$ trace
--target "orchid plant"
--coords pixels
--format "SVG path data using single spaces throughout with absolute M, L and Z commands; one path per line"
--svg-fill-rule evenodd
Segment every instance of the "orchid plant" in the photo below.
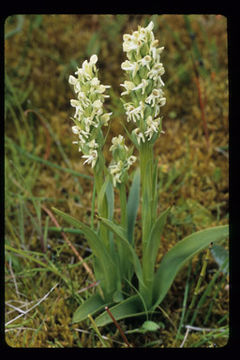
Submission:
M 104 309 L 107 305 L 116 320 L 153 313 L 166 295 L 181 267 L 196 254 L 210 244 L 228 237 L 228 226 L 219 226 L 199 231 L 181 240 L 163 256 L 160 264 L 155 272 L 157 255 L 159 250 L 162 232 L 170 210 L 169 208 L 159 214 L 158 203 L 158 170 L 157 161 L 154 157 L 154 144 L 163 131 L 161 109 L 166 103 L 163 89 L 164 83 L 161 77 L 164 73 L 164 67 L 160 61 L 163 47 L 158 47 L 158 40 L 155 39 L 153 31 L 154 23 L 150 22 L 147 27 L 139 26 L 137 31 L 123 36 L 123 50 L 128 58 L 120 65 L 126 74 L 126 79 L 121 86 L 125 89 L 121 94 L 127 122 L 131 122 L 135 128 L 130 132 L 125 129 L 134 146 L 127 148 L 123 135 L 114 136 L 111 147 L 112 160 L 107 167 L 103 154 L 105 140 L 101 126 L 107 126 L 112 114 L 104 111 L 105 92 L 110 86 L 101 84 L 98 78 L 97 55 L 92 55 L 89 61 L 85 60 L 82 65 L 76 72 L 77 77 L 70 75 L 69 82 L 73 87 L 77 98 L 70 101 L 75 110 L 72 130 L 78 139 L 72 142 L 78 146 L 85 164 L 91 165 L 97 197 L 98 222 L 97 229 L 85 224 L 60 210 L 54 209 L 63 219 L 83 232 L 92 250 L 94 257 L 93 263 L 95 277 L 99 284 L 97 292 L 80 305 L 74 313 L 73 322 L 83 321 L 90 315 L 97 314 L 95 321 L 98 326 L 104 326 L 112 321 Z M 141 211 L 142 246 L 140 259 L 135 244 L 134 232 L 139 207 Z M 134 147 L 139 155 L 139 165 L 135 171 L 127 198 L 127 185 L 129 181 L 129 170 L 133 163 L 137 163 L 137 156 L 133 155 Z M 120 223 L 115 220 L 114 205 L 114 187 L 119 194 L 121 211 Z

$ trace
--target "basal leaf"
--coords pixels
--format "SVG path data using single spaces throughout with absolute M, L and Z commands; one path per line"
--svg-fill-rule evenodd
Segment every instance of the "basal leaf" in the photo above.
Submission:
M 104 309 L 104 307 L 108 305 L 101 297 L 99 294 L 95 294 L 78 307 L 76 311 L 74 312 L 72 320 L 72 323 L 76 323 L 80 322 L 84 320 L 88 317 L 89 313 L 91 315 L 103 309 Z
M 144 276 L 148 278 L 152 277 L 153 275 L 154 268 L 157 255 L 158 252 L 161 239 L 162 232 L 170 209 L 169 208 L 163 212 L 157 219 L 152 229 L 146 246 L 145 249 L 143 257 L 143 268 Z
M 81 229 L 85 236 L 94 254 L 98 258 L 98 263 L 102 269 L 104 280 L 106 283 L 106 287 L 109 292 L 113 291 L 118 281 L 118 275 L 116 266 L 106 247 L 94 230 L 89 227 L 78 220 L 67 214 L 55 208 L 53 208 L 54 211 L 70 224 L 76 227 Z M 101 284 L 101 288 L 102 286 L 104 284 Z
M 110 310 L 116 320 L 118 320 L 130 317 L 134 317 L 146 314 L 144 310 L 142 302 L 138 295 L 134 295 L 121 302 L 114 306 L 110 308 Z M 107 312 L 105 311 L 95 319 L 96 325 L 99 326 L 104 326 L 112 322 L 112 320 Z
M 119 225 L 114 224 L 113 222 L 109 220 L 104 218 L 100 218 L 100 219 L 104 225 L 114 232 L 114 233 L 122 242 L 127 252 L 129 260 L 133 263 L 136 275 L 138 279 L 143 285 L 142 270 L 140 261 L 134 249 L 130 243 L 128 241 L 125 235 L 125 230 Z
M 111 261 L 110 257 L 108 256 L 107 251 L 102 243 L 100 239 L 93 229 L 92 229 L 83 223 L 69 215 L 53 207 L 52 209 L 66 221 L 70 224 L 76 227 L 81 229 L 89 243 L 89 244 L 93 251 L 97 256 L 102 257 Z
M 222 271 L 224 273 L 228 273 L 229 269 L 229 261 L 228 263 L 229 255 L 229 251 L 224 248 L 223 246 L 219 245 L 214 245 L 211 250 L 211 252 L 216 262 L 220 268 L 223 266 Z M 222 265 L 227 264 L 224 266 Z
M 229 231 L 228 224 L 223 226 L 219 226 L 199 231 L 192 234 L 180 241 L 172 248 L 169 251 L 163 258 L 157 271 L 154 278 L 153 291 L 153 305 L 152 309 L 155 309 L 162 301 L 173 282 L 175 277 L 182 266 L 197 253 L 212 243 L 219 241 L 227 237 Z

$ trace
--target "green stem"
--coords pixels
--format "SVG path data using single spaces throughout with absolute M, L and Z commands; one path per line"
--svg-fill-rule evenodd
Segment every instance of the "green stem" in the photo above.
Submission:
M 104 183 L 104 170 L 105 166 L 103 154 L 99 154 L 99 159 L 97 163 L 94 168 L 94 175 L 95 187 L 97 196 L 99 196 L 102 187 Z M 101 204 L 98 204 L 98 216 L 106 218 L 108 217 L 108 210 L 106 194 L 105 194 L 103 200 Z M 107 247 L 109 247 L 108 238 L 108 231 L 104 225 L 100 223 L 99 228 L 100 237 Z
M 146 142 L 141 144 L 140 149 L 140 163 L 141 185 L 142 209 L 142 235 L 143 253 L 152 227 L 153 219 L 152 207 L 154 199 L 153 188 L 153 145 Z
M 154 162 L 153 144 L 146 143 L 140 144 L 140 162 L 141 184 L 142 211 L 142 245 L 143 259 L 146 257 L 145 253 L 147 244 L 152 227 L 156 218 L 156 206 L 157 208 L 156 199 L 156 178 Z M 152 299 L 153 273 L 151 276 L 147 268 L 143 266 L 143 273 L 144 283 L 143 287 L 140 285 L 141 290 L 140 291 L 143 296 L 148 307 L 151 307 Z

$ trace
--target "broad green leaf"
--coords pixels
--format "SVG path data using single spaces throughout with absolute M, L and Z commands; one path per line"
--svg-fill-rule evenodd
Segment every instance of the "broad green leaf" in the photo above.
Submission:
M 134 176 L 132 185 L 130 189 L 127 205 L 127 236 L 128 240 L 132 245 L 133 243 L 133 239 L 134 227 L 136 219 L 139 204 L 140 190 L 140 169 L 137 169 Z
M 157 271 L 154 278 L 153 291 L 153 305 L 152 309 L 155 309 L 161 302 L 167 293 L 174 280 L 175 277 L 182 266 L 196 254 L 212 243 L 222 240 L 228 236 L 229 230 L 228 224 L 223 226 L 219 226 L 199 231 L 192 234 L 180 241 L 172 248 L 169 251 L 163 258 Z
M 66 221 L 70 224 L 76 227 L 81 229 L 85 236 L 94 254 L 98 258 L 98 263 L 101 267 L 104 275 L 104 281 L 106 281 L 107 287 L 108 292 L 112 292 L 110 291 L 115 289 L 118 279 L 117 270 L 116 265 L 113 260 L 109 253 L 104 244 L 94 230 L 89 227 L 78 220 L 67 214 L 53 207 L 52 209 Z M 103 285 L 101 283 L 101 288 Z
M 163 212 L 157 219 L 151 231 L 143 256 L 143 268 L 144 278 L 151 280 L 153 275 L 155 263 L 161 239 L 162 232 L 170 209 L 169 208 Z
M 222 271 L 224 273 L 228 273 L 229 269 L 229 261 L 226 259 L 229 259 L 229 253 L 223 246 L 219 245 L 214 245 L 211 250 L 211 252 L 216 262 L 220 268 L 223 266 Z M 225 266 L 222 265 L 226 264 L 225 265 Z
M 106 261 L 108 259 L 111 263 L 111 258 L 108 256 L 107 251 L 95 231 L 83 223 L 69 215 L 53 207 L 52 209 L 66 221 L 70 224 L 76 227 L 81 229 L 89 243 L 90 246 L 95 254 L 99 257 L 104 257 Z
M 138 295 L 134 295 L 114 306 L 109 309 L 116 320 L 118 320 L 130 317 L 134 317 L 146 314 L 141 300 Z M 109 315 L 105 310 L 101 315 L 98 316 L 95 320 L 97 326 L 104 326 L 112 322 L 112 320 Z
M 99 218 L 106 227 L 113 231 L 116 236 L 121 240 L 124 245 L 128 255 L 130 261 L 133 263 L 136 275 L 138 279 L 142 284 L 144 286 L 142 274 L 142 270 L 140 261 L 134 249 L 130 243 L 128 241 L 125 235 L 126 233 L 124 229 L 119 225 L 114 224 L 113 222 L 107 219 L 101 217 Z
M 101 297 L 99 294 L 95 294 L 78 307 L 76 311 L 74 312 L 72 320 L 72 323 L 76 323 L 80 322 L 84 320 L 88 317 L 89 313 L 91 315 L 103 309 L 104 309 L 104 307 L 108 305 Z

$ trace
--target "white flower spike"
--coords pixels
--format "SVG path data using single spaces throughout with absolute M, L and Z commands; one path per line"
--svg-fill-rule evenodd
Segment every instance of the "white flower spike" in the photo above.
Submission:
M 91 164 L 92 168 L 96 165 L 97 160 L 99 156 L 98 152 L 102 150 L 103 142 L 104 144 L 103 137 L 101 130 L 101 126 L 107 126 L 112 113 L 104 113 L 103 104 L 105 99 L 109 95 L 104 94 L 106 89 L 110 87 L 109 85 L 102 85 L 97 76 L 97 69 L 96 64 L 98 60 L 97 54 L 91 56 L 89 61 L 85 60 L 82 65 L 82 68 L 78 68 L 76 72 L 77 78 L 72 75 L 69 76 L 69 83 L 73 86 L 77 99 L 71 99 L 70 102 L 71 106 L 75 108 L 74 121 L 75 125 L 72 128 L 73 133 L 78 136 L 78 141 L 74 141 L 73 143 L 78 145 L 80 150 L 83 154 L 82 158 L 85 158 L 84 164 Z
M 127 90 L 120 94 L 130 96 L 131 102 L 124 102 L 124 106 L 127 117 L 127 121 L 133 121 L 136 125 L 136 129 L 131 132 L 139 145 L 147 141 L 155 143 L 157 136 L 152 136 L 161 134 L 161 123 L 159 120 L 160 108 L 165 105 L 166 101 L 163 90 L 164 83 L 161 78 L 165 71 L 163 65 L 160 61 L 160 55 L 165 47 L 158 47 L 158 40 L 154 38 L 154 35 L 152 31 L 155 24 L 151 21 L 146 28 L 138 26 L 138 31 L 134 31 L 132 34 L 123 34 L 123 51 L 126 52 L 127 58 L 120 67 L 127 73 L 127 78 L 122 85 Z

